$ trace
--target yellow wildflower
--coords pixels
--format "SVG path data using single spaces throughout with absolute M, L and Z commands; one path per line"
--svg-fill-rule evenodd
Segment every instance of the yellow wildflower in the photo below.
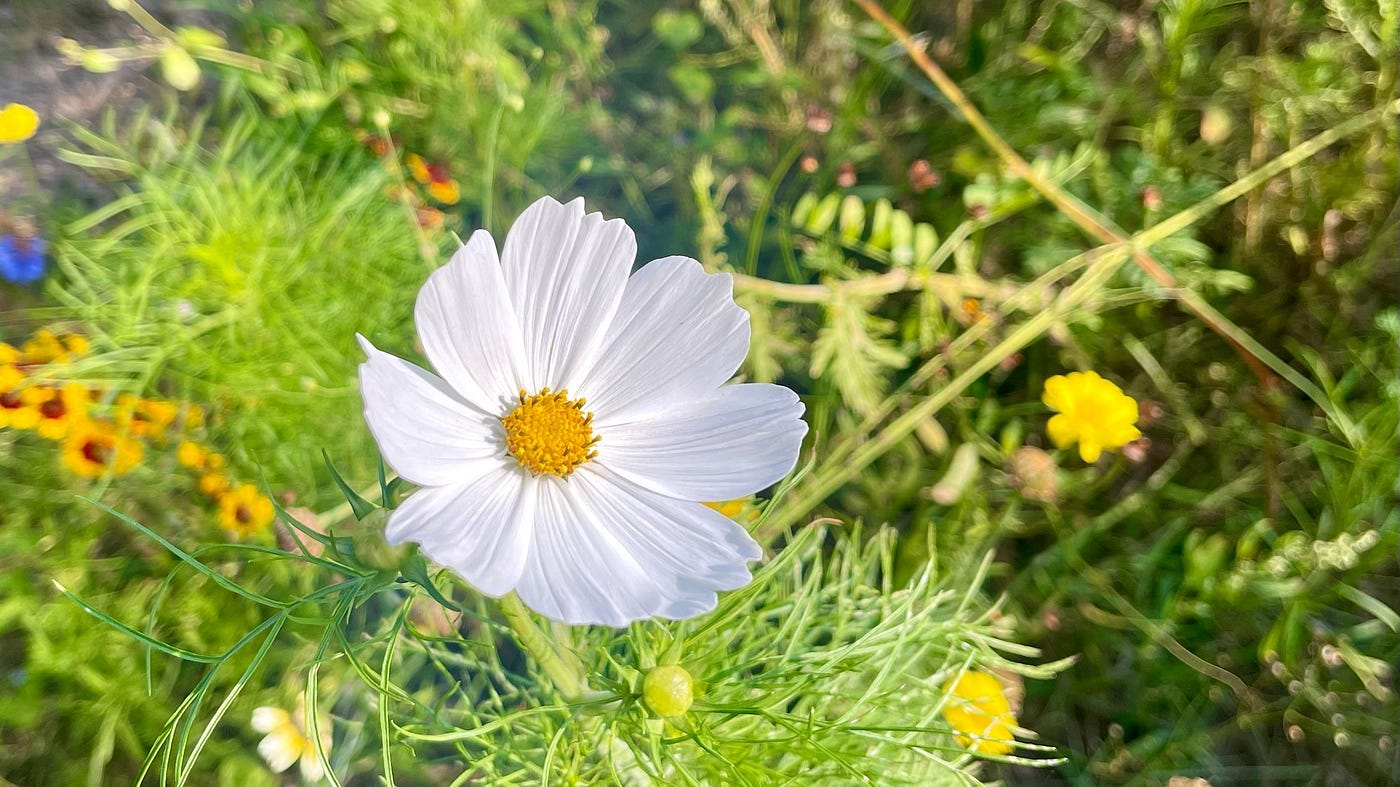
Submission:
M 177 448 L 177 460 L 183 467 L 199 470 L 205 467 L 208 451 L 202 445 L 189 441 L 182 441 Z
M 707 502 L 703 504 L 720 513 L 724 516 L 732 519 L 737 517 L 744 511 L 745 505 L 744 500 L 733 500 L 724 502 Z
M 37 386 L 25 389 L 21 394 L 21 398 L 36 408 L 39 416 L 34 430 L 42 437 L 53 440 L 62 440 L 74 424 L 86 420 L 89 401 L 89 391 L 81 385 L 70 383 L 59 389 Z
M 27 401 L 20 391 L 11 391 L 0 394 L 0 428 L 10 428 L 26 430 L 34 428 L 39 420 L 39 414 L 37 406 Z
M 426 184 L 430 182 L 432 178 L 427 161 L 419 155 L 414 153 L 408 153 L 405 158 L 405 164 L 413 178 L 421 184 Z
M 430 163 L 417 154 L 408 154 L 405 159 L 406 166 L 414 179 L 421 185 L 425 186 L 430 196 L 438 202 L 447 205 L 455 204 L 460 198 L 460 189 L 456 181 L 451 178 L 445 165 L 438 163 Z
M 211 472 L 204 475 L 199 479 L 198 486 L 200 492 L 211 497 L 218 497 L 224 494 L 230 487 L 230 482 L 226 475 L 215 472 Z
M 21 365 L 28 366 L 35 366 L 64 361 L 68 359 L 68 350 L 55 334 L 46 329 L 40 329 L 23 345 L 20 361 Z
M 1057 447 L 1063 448 L 1078 441 L 1080 457 L 1086 462 L 1095 463 L 1105 449 L 1116 450 L 1142 435 L 1135 425 L 1138 418 L 1138 403 L 1115 384 L 1090 371 L 1053 376 L 1046 381 L 1042 400 L 1045 405 L 1058 412 L 1047 424 L 1047 433 Z
M 220 509 L 220 526 L 225 530 L 237 536 L 253 535 L 267 528 L 274 519 L 275 511 L 271 501 L 259 492 L 253 485 L 245 483 L 221 495 L 218 500 Z
M 20 354 L 17 349 L 6 343 L 0 343 L 0 393 L 8 393 L 14 391 L 26 377 L 25 372 L 19 366 Z
M 945 692 L 949 695 L 941 711 L 956 733 L 957 742 L 972 752 L 996 756 L 1008 754 L 1012 749 L 1016 720 L 1001 685 L 995 677 L 987 673 L 971 671 L 957 676 L 945 686 Z
M 90 421 L 84 420 L 76 424 L 64 440 L 62 451 L 63 463 L 75 474 L 86 477 L 98 477 L 109 471 L 114 475 L 121 475 L 129 472 L 139 464 L 143 455 L 143 450 L 139 442 L 120 432 L 114 424 L 104 421 Z
M 443 180 L 433 180 L 427 187 L 428 192 L 433 199 L 445 205 L 452 205 L 458 202 L 460 198 L 460 189 L 455 179 L 445 179 Z
M 155 439 L 163 438 L 178 414 L 178 407 L 175 403 L 154 399 L 139 398 L 129 395 L 123 395 L 118 400 L 117 408 L 118 414 L 118 421 L 128 425 L 133 434 Z
M 90 344 L 86 337 L 79 334 L 72 333 L 63 335 L 62 340 L 67 350 L 71 355 L 78 356 L 86 355 L 90 349 Z
M 35 134 L 40 123 L 40 118 L 36 111 L 27 105 L 15 103 L 10 103 L 0 110 L 0 144 L 12 144 L 22 142 L 30 138 Z
M 254 731 L 266 734 L 258 746 L 258 751 L 274 772 L 281 773 L 299 761 L 302 778 L 307 783 L 317 782 L 325 776 L 325 768 L 305 722 L 305 696 L 299 695 L 294 713 L 290 713 L 280 708 L 264 706 L 255 709 L 251 721 Z M 320 747 L 328 756 L 332 747 L 332 723 L 329 715 L 317 714 L 316 732 L 320 742 Z

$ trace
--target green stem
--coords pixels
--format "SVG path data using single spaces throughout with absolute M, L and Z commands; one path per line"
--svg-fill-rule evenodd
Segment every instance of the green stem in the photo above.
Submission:
M 561 655 L 554 642 L 535 624 L 527 609 L 513 591 L 499 600 L 500 608 L 519 645 L 535 659 L 544 673 L 566 700 L 576 700 L 582 697 L 587 687 L 580 670 L 569 666 Z

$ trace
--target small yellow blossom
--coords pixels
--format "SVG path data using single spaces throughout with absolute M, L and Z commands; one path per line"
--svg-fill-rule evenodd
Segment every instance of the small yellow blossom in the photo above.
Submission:
M 56 362 L 65 362 L 69 356 L 69 351 L 52 331 L 45 329 L 40 329 L 22 347 L 20 363 L 25 366 L 36 366 Z
M 305 696 L 299 694 L 295 711 L 290 713 L 280 708 L 264 706 L 255 709 L 251 721 L 254 731 L 266 734 L 258 746 L 258 751 L 274 772 L 281 773 L 299 761 L 301 774 L 306 783 L 315 783 L 325 776 L 325 768 L 305 722 Z M 332 721 L 328 715 L 317 713 L 316 733 L 325 754 L 329 756 L 332 746 Z
M 40 123 L 40 118 L 36 111 L 27 105 L 15 103 L 10 103 L 0 110 L 0 144 L 12 144 L 22 142 L 30 138 L 35 134 Z
M 20 391 L 11 391 L 0 394 L 0 428 L 11 428 L 23 430 L 33 429 L 37 425 L 40 416 L 37 406 L 27 401 Z
M 71 355 L 78 356 L 86 355 L 90 349 L 90 344 L 86 337 L 79 334 L 66 334 L 61 338 L 67 350 Z
M 20 352 L 12 346 L 6 343 L 0 343 L 0 393 L 8 393 L 16 390 L 26 377 L 24 370 L 18 366 L 21 357 Z
M 447 205 L 452 205 L 458 202 L 460 198 L 460 189 L 455 179 L 433 180 L 427 187 L 429 195 L 438 202 Z
M 220 509 L 219 522 L 223 529 L 237 536 L 247 536 L 261 532 L 271 524 L 275 515 L 275 510 L 270 500 L 258 491 L 255 486 L 245 483 L 221 495 L 218 500 Z
M 1077 441 L 1081 458 L 1086 462 L 1096 462 L 1105 449 L 1116 450 L 1142 435 L 1135 425 L 1138 418 L 1138 403 L 1115 384 L 1090 371 L 1053 376 L 1046 381 L 1042 400 L 1046 406 L 1058 412 L 1047 424 L 1048 436 L 1061 449 Z
M 119 422 L 127 424 L 133 434 L 154 439 L 164 438 L 166 432 L 177 416 L 179 409 L 175 403 L 154 399 L 145 399 L 123 394 L 118 400 L 117 409 Z
M 725 516 L 732 519 L 737 517 L 744 512 L 745 506 L 744 500 L 733 500 L 724 502 L 707 502 L 703 504 Z
M 200 470 L 204 468 L 208 454 L 207 450 L 198 444 L 190 441 L 182 441 L 177 448 L 177 460 L 181 466 L 193 469 Z
M 427 161 L 420 155 L 413 153 L 408 153 L 405 158 L 405 164 L 413 178 L 421 184 L 426 184 L 430 182 L 432 178 Z
M 972 752 L 997 756 L 1012 752 L 1016 720 L 1000 683 L 995 677 L 987 673 L 971 671 L 962 674 L 949 681 L 944 690 L 949 695 L 942 709 L 943 714 L 956 733 L 957 742 Z
M 81 385 L 70 383 L 59 389 L 37 386 L 24 389 L 20 398 L 37 409 L 39 417 L 34 429 L 43 438 L 61 441 L 75 424 L 86 420 L 89 401 L 89 391 Z
M 230 482 L 227 476 L 221 473 L 211 472 L 204 475 L 199 479 L 198 488 L 201 493 L 211 497 L 218 497 L 224 494 L 230 487 Z
M 98 477 L 109 471 L 114 475 L 122 475 L 131 471 L 140 463 L 143 453 L 140 443 L 121 433 L 114 424 L 104 421 L 84 421 L 76 425 L 63 441 L 62 456 L 65 466 L 75 474 L 85 477 Z

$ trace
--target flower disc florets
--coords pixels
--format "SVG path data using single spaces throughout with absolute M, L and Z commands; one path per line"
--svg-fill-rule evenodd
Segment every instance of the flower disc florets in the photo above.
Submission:
M 528 396 L 525 390 L 518 391 L 519 405 L 501 420 L 506 433 L 507 452 L 534 475 L 569 476 L 577 467 L 597 457 L 595 446 L 600 439 L 592 430 L 592 413 L 583 411 L 584 399 L 569 400 L 567 390 L 553 392 L 547 387 L 536 394 Z

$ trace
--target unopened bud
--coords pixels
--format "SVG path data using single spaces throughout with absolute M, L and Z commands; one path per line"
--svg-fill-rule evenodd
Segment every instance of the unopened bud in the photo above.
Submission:
M 648 671 L 643 681 L 643 698 L 648 707 L 660 716 L 666 718 L 682 716 L 690 709 L 694 699 L 694 685 L 690 674 L 681 666 L 674 664 L 657 666 Z
M 1009 469 L 1013 486 L 1027 499 L 1045 503 L 1053 503 L 1058 497 L 1058 469 L 1052 456 L 1044 450 L 1031 446 L 1022 446 L 1011 456 Z
M 176 89 L 182 91 L 191 91 L 199 84 L 201 74 L 199 65 L 186 49 L 178 46 L 171 46 L 163 51 L 160 58 L 162 74 L 167 83 Z

